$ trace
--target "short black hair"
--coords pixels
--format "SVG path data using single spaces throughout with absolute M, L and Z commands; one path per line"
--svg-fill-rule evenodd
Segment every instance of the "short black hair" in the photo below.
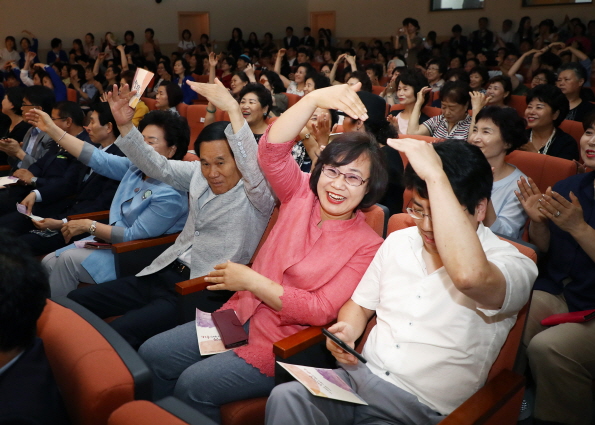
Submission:
M 124 37 L 131 36 L 134 40 L 135 35 L 133 31 L 129 30 L 125 31 Z
M 10 102 L 13 105 L 12 112 L 21 117 L 22 113 L 21 107 L 22 107 L 25 91 L 24 87 L 18 86 L 15 87 L 11 87 L 6 90 L 6 96 Z
M 40 106 L 44 112 L 51 115 L 51 111 L 55 102 L 55 96 L 53 90 L 43 86 L 37 86 L 36 85 L 25 88 L 24 96 L 32 105 L 36 106 Z
M 241 100 L 246 94 L 250 93 L 254 93 L 257 97 L 260 104 L 262 108 L 267 108 L 267 117 L 272 107 L 272 96 L 269 90 L 263 85 L 259 83 L 249 83 L 243 87 L 240 93 L 238 98 Z
M 456 103 L 461 105 L 465 105 L 469 108 L 471 103 L 470 90 L 469 84 L 462 81 L 447 81 L 444 85 L 440 91 L 439 98 L 441 102 L 448 101 L 452 101 Z
M 104 126 L 111 122 L 112 125 L 112 131 L 113 135 L 117 138 L 120 134 L 119 130 L 108 103 L 106 102 L 97 102 L 90 106 L 93 112 L 97 112 L 100 125 Z
M 37 331 L 37 322 L 42 313 L 46 303 L 46 299 L 51 295 L 47 276 L 41 263 L 33 257 L 28 246 L 18 237 L 6 229 L 0 229 L 0 324 L 0 352 L 6 352 L 18 349 L 24 350 L 30 346 L 35 339 Z
M 485 86 L 486 84 L 489 80 L 490 79 L 488 70 L 486 67 L 482 66 L 476 66 L 470 70 L 469 75 L 470 76 L 475 73 L 481 76 L 483 82 L 482 86 Z
M 301 67 L 305 69 L 305 74 L 306 74 L 304 82 L 307 78 L 308 78 L 317 73 L 316 69 L 308 62 L 298 63 L 296 70 Z
M 85 115 L 82 109 L 78 103 L 71 101 L 61 101 L 56 104 L 53 109 L 55 109 L 58 111 L 59 117 L 64 119 L 71 118 L 73 123 L 81 128 L 84 125 Z
M 51 41 L 51 47 L 52 49 L 57 48 L 62 44 L 62 40 L 58 38 L 53 38 Z
M 155 32 L 152 28 L 146 28 L 145 31 L 145 33 L 148 32 L 152 35 L 150 36 L 154 36 Z
M 226 56 L 228 57 L 223 58 L 223 61 L 227 63 L 230 67 L 230 71 L 233 72 L 235 71 L 237 64 L 236 65 L 236 60 L 235 58 L 231 56 Z
M 165 87 L 168 98 L 168 107 L 175 107 L 183 101 L 183 93 L 181 88 L 176 84 L 171 81 L 165 81 L 167 80 L 161 82 L 160 87 Z
M 368 186 L 368 191 L 356 209 L 371 207 L 384 195 L 388 179 L 387 175 L 385 159 L 379 145 L 373 136 L 367 133 L 353 132 L 348 132 L 339 136 L 322 151 L 314 168 L 310 176 L 309 185 L 315 196 L 318 196 L 317 187 L 324 164 L 339 167 L 350 163 L 363 156 L 367 156 L 370 161 L 370 175 L 367 182 Z
M 552 71 L 548 69 L 542 68 L 538 68 L 537 70 L 533 72 L 533 77 L 534 77 L 541 74 L 544 75 L 547 81 L 547 84 L 551 85 L 555 85 L 557 79 L 556 74 Z
M 496 106 L 486 106 L 476 116 L 476 123 L 483 119 L 489 119 L 499 128 L 502 140 L 509 145 L 505 152 L 508 154 L 519 148 L 528 142 L 528 139 L 525 131 L 526 123 L 525 119 L 519 116 L 515 109 L 511 108 L 504 108 Z
M 452 27 L 451 32 L 456 33 L 462 33 L 462 29 L 461 25 L 457 24 L 456 24 Z
M 381 64 L 371 63 L 370 63 L 365 66 L 365 71 L 372 70 L 374 74 L 377 78 L 381 78 L 383 74 L 383 68 Z
M 173 66 L 175 66 L 176 62 L 181 61 L 182 65 L 184 69 L 184 75 L 187 76 L 190 74 L 190 66 L 186 60 L 184 58 L 180 57 L 180 58 L 175 59 L 173 63 Z
M 70 65 L 70 70 L 74 70 L 77 72 L 77 76 L 81 85 L 86 81 L 85 74 L 85 68 L 81 65 L 77 63 L 75 64 Z
M 311 57 L 311 53 L 309 49 L 305 48 L 301 47 L 303 48 L 299 48 L 297 51 L 298 55 L 300 53 L 306 54 L 305 55 L 310 58 Z
M 353 72 L 352 71 L 350 78 L 356 78 L 360 83 L 361 81 L 361 90 L 363 91 L 372 92 L 372 85 L 371 80 L 365 71 L 361 71 L 357 70 Z
M 410 17 L 403 19 L 402 24 L 403 26 L 407 26 L 407 25 L 411 24 L 417 28 L 419 31 L 420 27 L 419 22 L 415 19 Z
M 315 89 L 319 89 L 328 87 L 331 85 L 330 80 L 329 78 L 322 74 L 318 73 L 314 73 L 314 74 L 308 77 L 312 79 L 314 83 Z
M 274 94 L 282 93 L 286 91 L 286 88 L 283 83 L 279 76 L 276 72 L 270 70 L 266 70 L 261 72 L 261 76 L 264 75 L 267 79 L 272 89 Z
M 441 77 L 446 73 L 448 69 L 448 65 L 445 59 L 441 58 L 434 58 L 429 60 L 426 64 L 426 68 L 427 68 L 431 65 L 437 65 L 439 69 L 439 73 L 441 74 Z
M 474 68 L 481 65 L 478 59 L 474 57 L 471 58 L 467 59 L 466 59 L 464 63 L 466 64 L 466 63 L 471 61 L 472 62 L 475 64 L 474 67 Z M 487 80 L 488 79 L 484 80 L 487 81 Z
M 496 75 L 488 80 L 488 86 L 495 83 L 501 83 L 505 92 L 508 92 L 508 94 L 504 99 L 504 103 L 506 104 L 510 101 L 513 89 L 512 87 L 512 83 L 511 78 L 505 75 Z
M 311 31 L 311 28 L 307 26 L 303 28 L 303 30 L 310 31 Z
M 424 87 L 428 86 L 428 81 L 421 71 L 414 69 L 407 69 L 402 72 L 398 75 L 396 82 L 397 89 L 400 83 L 404 85 L 412 87 L 414 91 L 416 96 L 419 91 Z
M 554 70 L 558 69 L 560 66 L 562 62 L 559 56 L 555 54 L 550 51 L 546 51 L 538 59 L 540 66 L 549 66 Z
M 528 104 L 535 99 L 543 102 L 550 106 L 552 113 L 559 112 L 558 117 L 552 122 L 556 128 L 560 125 L 567 115 L 569 110 L 569 102 L 567 98 L 557 86 L 548 84 L 541 84 L 528 91 L 526 98 L 526 103 Z
M 475 214 L 475 207 L 484 199 L 490 200 L 493 182 L 492 169 L 485 156 L 479 148 L 469 143 L 465 140 L 450 139 L 445 141 L 434 143 L 433 147 L 441 159 L 444 171 L 460 204 L 466 207 L 470 214 Z M 403 179 L 406 189 L 416 190 L 422 198 L 428 199 L 428 192 L 426 182 L 420 178 L 409 163 L 404 171 Z
M 444 80 L 447 81 L 451 80 L 451 78 L 455 77 L 457 82 L 458 81 L 462 81 L 467 83 L 468 85 L 470 82 L 470 75 L 461 68 L 454 68 L 447 71 L 447 72 L 444 76 Z
M 149 125 L 154 125 L 161 128 L 164 132 L 164 137 L 167 143 L 168 147 L 176 146 L 176 151 L 171 159 L 174 160 L 182 160 L 187 152 L 190 139 L 190 129 L 186 119 L 178 114 L 170 111 L 154 110 L 145 115 L 139 124 L 138 129 L 141 133 Z
M 223 140 L 227 142 L 227 138 L 225 134 L 225 130 L 230 123 L 229 121 L 218 121 L 204 127 L 197 137 L 197 138 L 194 144 L 195 151 L 198 152 L 198 156 L 200 157 L 200 144 L 214 141 Z M 232 157 L 234 156 L 231 148 L 230 150 Z
M 293 33 L 293 27 L 291 26 L 287 26 L 286 28 L 286 32 L 287 30 L 291 30 Z
M 586 115 L 582 122 L 584 131 L 586 132 L 591 127 L 595 126 L 595 111 L 592 111 L 587 114 Z

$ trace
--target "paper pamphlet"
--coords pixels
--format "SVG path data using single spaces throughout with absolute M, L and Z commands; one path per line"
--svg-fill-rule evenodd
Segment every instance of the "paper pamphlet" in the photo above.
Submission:
M 368 405 L 365 401 L 354 392 L 352 388 L 337 375 L 335 371 L 331 369 L 317 368 L 277 362 L 312 393 L 313 395 L 357 404 Z
M 130 87 L 130 91 L 136 91 L 136 94 L 130 99 L 129 104 L 130 108 L 135 108 L 144 92 L 154 75 L 155 74 L 147 70 L 141 68 L 137 68 L 133 82 L 132 87 Z
M 215 326 L 210 313 L 204 312 L 196 308 L 196 329 L 199 349 L 201 356 L 217 354 L 228 351 L 225 347 L 217 329 Z
M 31 214 L 27 214 L 27 210 L 25 206 L 26 205 L 24 205 L 17 203 L 17 211 L 22 214 L 28 217 L 34 221 L 42 221 L 45 219 L 44 218 Z
M 0 177 L 0 186 L 8 185 L 16 183 L 19 179 L 16 177 L 10 176 L 6 176 L 4 177 Z

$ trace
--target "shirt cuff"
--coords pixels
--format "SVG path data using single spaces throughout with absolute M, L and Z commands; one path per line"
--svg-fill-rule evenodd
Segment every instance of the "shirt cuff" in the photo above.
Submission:
M 88 143 L 83 143 L 83 148 L 78 158 L 79 161 L 86 165 L 88 165 L 91 160 L 91 158 L 96 148 L 90 144 Z
M 123 227 L 116 226 L 112 226 L 110 238 L 112 244 L 120 243 L 124 242 L 125 230 L 125 228 Z
M 66 224 L 68 221 L 68 219 L 67 218 L 63 218 L 62 221 L 62 222 Z
M 36 202 L 40 202 L 42 201 L 42 197 L 39 191 L 40 190 L 35 189 L 35 190 L 31 191 L 35 193 L 36 197 L 35 203 Z

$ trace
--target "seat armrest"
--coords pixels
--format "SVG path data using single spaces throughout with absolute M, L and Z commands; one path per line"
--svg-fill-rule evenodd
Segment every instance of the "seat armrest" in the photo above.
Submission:
M 68 220 L 77 220 L 86 219 L 98 221 L 104 220 L 108 220 L 110 211 L 106 210 L 107 211 L 101 211 L 83 214 L 74 215 L 70 216 L 67 217 Z
M 525 379 L 523 376 L 509 370 L 504 370 L 481 388 L 443 420 L 440 423 L 440 425 L 467 425 L 484 423 L 516 395 L 523 390 Z
M 318 343 L 322 342 L 325 338 L 322 332 L 322 326 L 311 326 L 274 343 L 273 347 L 273 351 L 276 356 L 282 359 L 286 359 Z
M 111 249 L 114 254 L 118 254 L 148 248 L 165 244 L 173 244 L 179 235 L 178 233 L 151 238 L 136 240 L 114 244 L 113 244 Z
M 186 295 L 206 289 L 207 285 L 208 286 L 212 284 L 205 282 L 205 276 L 199 277 L 176 283 L 176 292 L 181 295 Z

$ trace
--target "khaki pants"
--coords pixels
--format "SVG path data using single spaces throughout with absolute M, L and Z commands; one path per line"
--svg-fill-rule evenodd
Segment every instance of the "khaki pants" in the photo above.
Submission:
M 558 422 L 570 425 L 591 425 L 593 403 L 592 384 L 595 374 L 595 321 L 584 323 L 568 323 L 550 327 L 541 326 L 540 321 L 553 314 L 569 312 L 563 295 L 556 296 L 543 291 L 535 290 L 533 295 L 523 343 L 527 348 L 527 354 L 532 373 L 536 383 L 536 400 L 534 417 L 541 420 Z

